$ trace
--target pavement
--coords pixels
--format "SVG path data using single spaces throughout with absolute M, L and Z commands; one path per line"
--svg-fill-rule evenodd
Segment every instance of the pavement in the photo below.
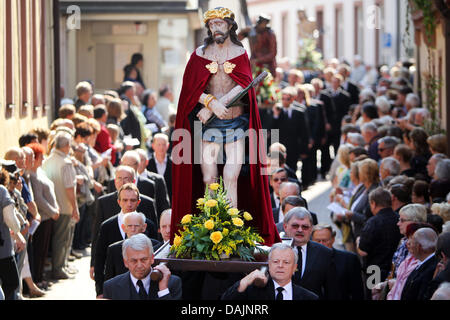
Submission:
M 90 264 L 90 248 L 85 250 L 83 257 L 72 262 L 69 262 L 69 265 L 78 269 L 78 273 L 74 275 L 73 279 L 61 280 L 54 283 L 50 289 L 46 292 L 45 296 L 38 298 L 33 298 L 32 300 L 96 300 L 95 286 L 95 282 L 91 279 L 89 274 Z M 309 209 L 317 214 L 319 223 L 331 223 L 329 212 L 326 208 L 329 202 L 328 197 L 331 190 L 331 183 L 328 181 L 318 181 L 313 186 L 302 192 L 302 196 L 307 200 Z M 340 247 L 339 241 L 340 239 L 340 234 L 338 231 L 336 239 L 336 247 Z M 31 299 L 24 297 L 25 301 Z

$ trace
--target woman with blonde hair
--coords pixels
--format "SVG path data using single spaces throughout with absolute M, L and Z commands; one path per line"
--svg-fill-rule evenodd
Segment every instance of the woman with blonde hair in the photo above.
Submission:
M 352 235 L 354 240 L 359 237 L 366 222 L 372 215 L 369 203 L 369 193 L 380 186 L 379 175 L 379 166 L 375 160 L 369 158 L 359 162 L 358 166 L 359 172 L 359 178 L 364 187 L 364 190 L 358 199 L 352 203 L 350 210 L 346 210 L 345 217 L 351 221 L 352 227 Z

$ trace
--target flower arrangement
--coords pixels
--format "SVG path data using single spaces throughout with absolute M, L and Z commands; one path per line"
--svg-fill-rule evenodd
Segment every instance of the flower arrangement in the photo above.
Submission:
M 245 261 L 251 261 L 255 260 L 253 254 L 256 249 L 264 253 L 264 249 L 258 248 L 258 243 L 264 242 L 263 238 L 250 227 L 245 227 L 245 222 L 253 219 L 252 215 L 247 212 L 243 212 L 236 208 L 231 208 L 221 178 L 220 183 L 214 183 L 206 186 L 204 198 L 197 199 L 197 207 L 200 211 L 199 215 L 188 214 L 183 217 L 180 225 L 183 229 L 180 234 L 176 234 L 172 245 L 169 252 L 177 258 L 187 258 L 203 260 L 219 260 L 230 257 L 238 257 Z
M 255 78 L 265 70 L 268 74 L 268 75 L 261 83 L 256 89 L 256 93 L 258 104 L 262 104 L 266 105 L 269 104 L 273 104 L 280 100 L 281 96 L 281 92 L 279 88 L 275 84 L 273 76 L 267 68 L 262 68 L 261 66 L 255 65 L 253 77 Z
M 316 50 L 316 39 L 302 39 L 303 43 L 299 51 L 299 55 L 297 63 L 298 67 L 302 69 L 314 70 L 318 70 L 324 67 L 322 58 L 322 54 Z

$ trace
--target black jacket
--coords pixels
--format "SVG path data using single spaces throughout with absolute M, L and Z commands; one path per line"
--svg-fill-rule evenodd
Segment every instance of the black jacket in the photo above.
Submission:
M 222 296 L 221 300 L 275 300 L 275 291 L 274 282 L 270 276 L 265 287 L 261 288 L 257 287 L 253 285 L 248 286 L 246 290 L 241 293 L 237 291 L 240 284 L 240 281 L 237 282 L 225 292 Z M 292 283 L 293 289 L 293 300 L 318 300 L 318 296 L 314 293 L 299 286 Z
M 362 271 L 361 264 L 357 255 L 351 252 L 339 250 L 333 248 L 333 257 L 336 268 L 337 277 L 338 281 L 338 287 L 340 294 L 342 300 L 364 300 L 364 290 L 362 276 Z
M 123 261 L 122 250 L 122 246 L 124 239 L 114 243 L 108 246 L 106 258 L 105 267 L 104 282 L 120 274 L 127 272 L 129 270 L 125 266 Z M 151 240 L 153 247 L 153 253 L 161 246 L 161 242 L 151 238 Z
M 135 288 L 132 283 L 130 276 L 130 271 L 125 273 L 117 276 L 109 280 L 104 283 L 104 299 L 121 300 L 139 300 L 139 296 Z M 159 286 L 157 282 L 153 281 L 150 282 L 149 300 L 181 300 L 182 294 L 182 290 L 181 279 L 177 276 L 171 274 L 169 281 L 169 294 L 162 297 L 158 297 Z
M 296 169 L 296 164 L 300 154 L 308 154 L 309 132 L 307 122 L 306 109 L 303 105 L 302 107 L 291 105 L 292 111 L 291 118 L 289 118 L 288 113 L 283 111 L 281 113 L 277 119 L 273 118 L 272 125 L 272 129 L 279 129 L 279 139 L 282 144 L 286 146 L 287 152 L 287 158 L 286 162 L 290 168 Z
M 95 250 L 97 239 L 99 232 L 101 224 L 108 219 L 119 213 L 120 213 L 121 209 L 117 202 L 118 198 L 119 197 L 116 191 L 102 196 L 97 199 L 95 214 L 93 225 L 92 241 L 91 266 L 93 266 L 93 258 L 95 255 Z M 141 201 L 136 210 L 136 211 L 141 212 L 150 220 L 151 220 L 156 228 L 159 224 L 156 216 L 156 212 L 153 199 L 150 198 L 144 195 L 140 195 Z
M 123 240 L 122 235 L 119 228 L 118 221 L 118 215 L 115 215 L 102 223 L 100 229 L 98 237 L 95 245 L 94 256 L 91 256 L 91 263 L 94 267 L 97 295 L 102 293 L 104 278 L 105 265 L 108 246 L 118 241 Z M 145 233 L 149 238 L 155 239 L 157 236 L 157 229 L 153 222 L 146 218 L 147 227 Z
M 425 300 L 428 287 L 433 277 L 438 261 L 437 257 L 435 255 L 428 260 L 410 274 L 405 283 L 404 287 L 402 291 L 401 300 Z
M 146 170 L 146 174 L 147 178 L 155 183 L 155 199 L 158 217 L 159 220 L 161 212 L 171 207 L 171 198 L 169 195 L 167 185 L 163 176 L 157 173 Z
M 166 169 L 163 176 L 166 184 L 168 193 L 169 195 L 169 199 L 172 199 L 172 162 L 171 158 L 168 154 L 167 157 L 167 162 Z M 147 170 L 154 173 L 158 173 L 154 156 L 153 154 L 149 159 L 148 165 L 147 166 Z
M 306 264 L 303 276 L 301 278 L 301 265 L 298 266 L 298 270 L 293 277 L 293 282 L 298 285 L 317 294 L 321 300 L 336 300 L 340 299 L 335 264 L 333 260 L 333 254 L 332 250 L 322 245 L 312 241 L 309 241 L 307 245 Z M 299 255 L 301 251 L 300 248 L 298 248 Z

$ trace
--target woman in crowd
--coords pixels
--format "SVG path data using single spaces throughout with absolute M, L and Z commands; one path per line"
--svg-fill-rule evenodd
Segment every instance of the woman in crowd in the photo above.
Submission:
M 365 223 L 372 215 L 370 208 L 369 201 L 369 196 L 370 192 L 374 190 L 378 187 L 380 183 L 379 178 L 379 167 L 376 161 L 369 159 L 365 159 L 360 162 L 358 166 L 359 170 L 359 175 L 360 181 L 364 187 L 363 195 L 362 195 L 357 203 L 352 205 L 353 209 L 346 211 L 346 217 L 351 221 L 352 227 L 353 240 L 355 241 L 360 235 L 361 231 L 364 227 Z
M 53 225 L 54 221 L 59 218 L 59 208 L 54 190 L 54 183 L 49 179 L 41 168 L 42 163 L 44 158 L 45 150 L 40 144 L 31 144 L 27 146 L 33 150 L 35 157 L 34 163 L 30 173 L 30 177 L 34 198 L 39 212 L 41 216 L 41 222 L 32 237 L 33 247 L 33 270 L 34 280 L 39 288 L 45 289 L 48 288 L 48 281 L 44 280 L 43 276 L 46 257 L 48 253 Z

